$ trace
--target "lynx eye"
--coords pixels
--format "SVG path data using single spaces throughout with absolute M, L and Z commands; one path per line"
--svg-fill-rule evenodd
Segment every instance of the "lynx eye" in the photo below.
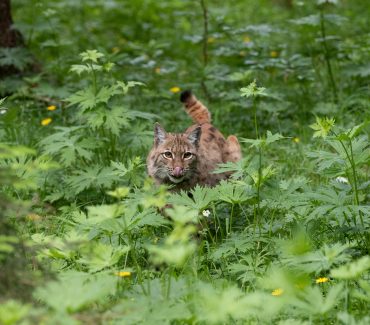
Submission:
M 172 153 L 170 151 L 166 151 L 161 155 L 167 159 L 172 159 L 173 157 L 172 158 Z
M 190 152 L 185 152 L 183 156 L 184 159 L 188 159 L 192 158 L 193 154 Z

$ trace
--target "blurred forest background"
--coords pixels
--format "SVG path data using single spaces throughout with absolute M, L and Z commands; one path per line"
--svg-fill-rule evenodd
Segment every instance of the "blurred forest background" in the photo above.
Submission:
M 296 0 L 136 0 L 54 0 L 0 0 L 0 324 L 365 324 L 369 324 L 370 274 L 369 141 L 370 7 L 367 1 L 331 0 L 300 1 Z M 232 179 L 213 188 L 196 187 L 190 196 L 186 193 L 171 194 L 165 187 L 155 187 L 146 175 L 145 160 L 153 141 L 153 126 L 156 121 L 172 132 L 181 132 L 191 124 L 181 106 L 179 92 L 190 88 L 210 109 L 214 125 L 227 135 L 235 134 L 241 139 L 244 157 L 240 163 L 220 165 L 219 171 L 234 171 Z M 167 203 L 173 204 L 164 217 L 160 212 Z

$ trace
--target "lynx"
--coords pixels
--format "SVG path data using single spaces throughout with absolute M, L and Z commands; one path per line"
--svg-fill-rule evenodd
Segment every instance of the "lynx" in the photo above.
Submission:
M 147 167 L 149 176 L 153 178 L 157 184 L 162 184 L 173 185 L 173 191 L 192 189 L 197 184 L 204 186 L 214 186 L 221 180 L 229 177 L 229 173 L 215 174 L 212 173 L 219 163 L 235 162 L 241 159 L 241 150 L 237 137 L 232 135 L 225 139 L 223 135 L 211 124 L 211 115 L 208 109 L 189 90 L 181 93 L 180 100 L 184 103 L 185 110 L 192 119 L 195 124 L 191 126 L 183 133 L 168 133 L 156 122 L 154 132 L 154 144 L 147 158 Z

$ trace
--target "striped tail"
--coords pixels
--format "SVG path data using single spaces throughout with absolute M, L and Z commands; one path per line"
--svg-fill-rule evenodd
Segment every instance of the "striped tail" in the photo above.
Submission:
M 190 90 L 186 90 L 181 93 L 180 99 L 183 104 L 184 102 L 185 109 L 188 114 L 196 124 L 210 123 L 211 121 L 211 115 L 209 111 L 206 106 L 205 106 L 194 96 Z

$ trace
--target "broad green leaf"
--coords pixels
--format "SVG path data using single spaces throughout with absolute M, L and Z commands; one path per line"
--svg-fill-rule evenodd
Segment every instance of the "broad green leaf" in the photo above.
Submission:
M 184 225 L 188 223 L 197 223 L 198 221 L 198 210 L 183 206 L 179 205 L 176 205 L 171 208 L 166 209 L 166 214 L 168 214 L 175 222 L 176 223 Z
M 335 122 L 335 119 L 326 117 L 325 118 L 321 118 L 317 116 L 316 117 L 316 123 L 310 125 L 309 127 L 313 129 L 315 131 L 313 135 L 314 139 L 315 137 L 319 137 L 326 138 L 328 134 L 334 126 Z
M 0 309 L 0 323 L 4 325 L 10 325 L 25 324 L 27 323 L 21 320 L 24 319 L 30 311 L 31 309 L 31 305 L 22 303 L 15 300 L 6 300 L 1 302 Z
M 89 109 L 95 108 L 99 103 L 107 103 L 111 97 L 116 94 L 114 87 L 106 86 L 101 87 L 96 94 L 94 87 L 90 86 L 86 88 L 77 92 L 66 99 L 70 103 L 69 106 L 78 105 L 82 112 L 84 112 Z
M 70 104 L 71 105 L 77 105 L 84 111 L 88 109 L 90 109 L 96 106 L 96 98 L 95 91 L 92 86 L 87 88 L 79 91 L 72 95 L 66 99 Z
M 83 72 L 89 71 L 90 70 L 89 66 L 85 65 L 80 65 L 80 64 L 78 65 L 72 65 L 70 71 L 75 72 L 79 75 Z
M 350 263 L 347 264 L 331 270 L 331 275 L 333 278 L 350 280 L 355 279 L 357 279 L 363 275 L 366 271 L 370 269 L 370 257 L 368 256 L 364 256 L 359 259 Z
M 33 59 L 28 50 L 24 47 L 3 47 L 1 48 L 0 49 L 0 66 L 12 66 L 18 69 L 19 70 L 24 70 L 28 65 L 32 64 L 33 60 Z
M 325 298 L 321 291 L 318 287 L 309 287 L 298 294 L 298 299 L 292 300 L 292 305 L 305 315 L 324 315 L 337 306 L 338 302 L 344 297 L 343 287 L 342 283 L 334 286 L 330 288 L 328 293 Z
M 264 87 L 257 87 L 256 80 L 255 80 L 246 87 L 240 89 L 242 98 L 243 97 L 251 97 L 264 96 L 266 95 Z
M 97 63 L 100 58 L 104 57 L 104 54 L 95 50 L 87 50 L 87 51 L 80 53 L 81 58 L 82 56 L 82 61 L 91 61 L 95 63 Z
M 112 191 L 107 191 L 107 194 L 111 196 L 116 198 L 121 199 L 125 197 L 129 194 L 130 190 L 130 188 L 128 187 L 119 187 Z
M 210 203 L 216 199 L 216 192 L 213 188 L 201 187 L 198 185 L 189 193 L 191 193 L 190 197 L 187 192 L 182 191 L 179 193 L 172 194 L 169 200 L 169 202 L 173 204 L 177 204 L 187 206 L 197 210 L 200 212 L 207 208 Z
M 216 196 L 219 200 L 230 203 L 231 204 L 239 204 L 248 200 L 252 198 L 253 196 L 251 189 L 246 187 L 239 184 L 235 184 L 228 182 L 224 181 L 220 181 L 222 182 L 215 188 L 216 193 L 217 192 Z
M 120 91 L 123 95 L 127 94 L 128 90 L 133 87 L 138 86 L 144 86 L 145 84 L 141 82 L 133 81 L 129 81 L 126 83 L 122 81 L 117 81 L 116 84 L 116 89 Z
M 80 272 L 71 271 L 69 272 L 64 272 L 57 281 L 48 282 L 46 286 L 37 288 L 34 296 L 52 309 L 58 312 L 63 312 L 74 313 L 84 309 L 96 302 L 108 299 L 108 296 L 114 293 L 115 291 L 117 279 L 112 276 L 104 274 L 94 275 L 90 275 Z
M 77 194 L 88 188 L 92 187 L 99 188 L 110 187 L 116 179 L 112 168 L 110 167 L 91 166 L 84 169 L 77 171 L 75 175 L 69 176 L 66 180 L 67 184 L 71 187 L 76 194 Z
M 195 252 L 196 246 L 194 243 L 178 243 L 173 245 L 153 246 L 148 246 L 148 250 L 151 256 L 151 260 L 156 264 L 160 264 L 164 263 L 175 266 L 180 267 L 184 264 L 189 257 Z
M 127 246 L 120 246 L 115 248 L 111 245 L 107 245 L 99 242 L 94 242 L 83 250 L 81 251 L 82 257 L 77 261 L 87 266 L 90 272 L 93 273 L 100 271 L 106 268 L 111 267 L 118 263 L 121 257 L 128 252 L 130 248 Z
M 7 97 L 3 97 L 5 98 L 0 98 L 0 108 L 3 108 L 1 106 L 5 101 Z

